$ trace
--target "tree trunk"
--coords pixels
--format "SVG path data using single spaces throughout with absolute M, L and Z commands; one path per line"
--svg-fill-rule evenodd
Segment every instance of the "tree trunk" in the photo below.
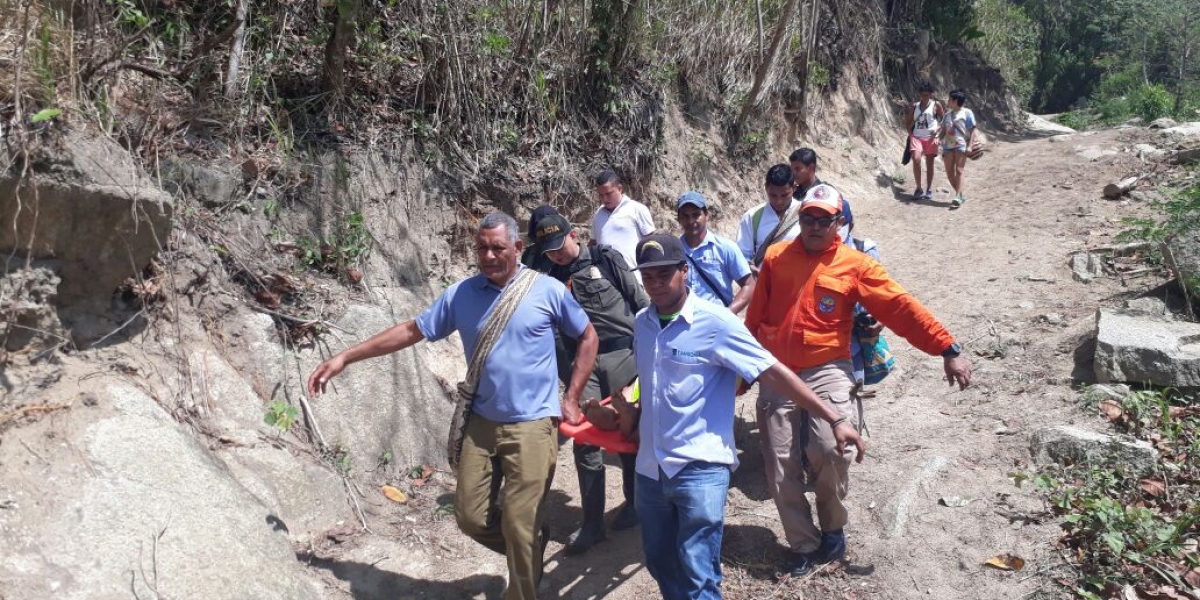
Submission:
M 1190 12 L 1184 14 L 1182 26 L 1179 33 L 1182 37 L 1175 97 L 1173 112 L 1177 115 L 1181 112 L 1183 105 L 1187 68 L 1190 63 L 1193 39 L 1191 29 L 1193 16 Z
M 237 94 L 237 87 L 239 75 L 241 57 L 244 51 L 247 15 L 247 0 L 237 0 L 235 19 L 236 25 L 233 35 L 224 89 L 226 98 L 234 98 Z
M 759 60 L 763 60 L 765 51 L 764 43 L 765 45 L 762 6 L 762 0 L 755 0 L 756 7 L 758 40 L 758 48 Z
M 754 107 L 758 105 L 766 79 L 775 63 L 776 58 L 788 31 L 788 24 L 795 14 L 799 0 L 788 0 L 778 19 L 767 54 L 760 63 L 756 71 L 752 87 L 743 105 L 736 123 L 735 133 L 740 138 L 746 120 Z
M 333 30 L 326 46 L 325 53 L 324 79 L 323 86 L 326 91 L 332 94 L 335 100 L 342 98 L 345 92 L 345 69 L 348 50 L 354 39 L 361 0 L 336 0 Z

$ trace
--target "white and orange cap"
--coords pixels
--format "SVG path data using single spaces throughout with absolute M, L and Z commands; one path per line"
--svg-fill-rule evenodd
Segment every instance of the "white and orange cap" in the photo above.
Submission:
M 827 215 L 834 215 L 842 212 L 842 200 L 840 192 L 835 188 L 827 184 L 819 184 L 808 190 L 800 206 L 801 212 L 820 212 Z

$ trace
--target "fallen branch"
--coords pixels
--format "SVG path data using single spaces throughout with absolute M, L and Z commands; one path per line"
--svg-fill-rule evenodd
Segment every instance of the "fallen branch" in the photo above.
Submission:
M 248 306 L 253 310 L 294 322 L 303 325 L 320 325 L 349 334 L 352 333 L 327 321 L 317 319 L 304 319 L 281 313 L 259 306 L 249 304 Z
M 1107 184 L 1103 190 L 1103 195 L 1107 198 L 1113 199 L 1121 197 L 1133 189 L 1141 179 L 1141 176 L 1134 176 L 1123 179 L 1118 182 Z
M 0 423 L 19 418 L 30 413 L 48 413 L 70 408 L 71 404 L 59 404 L 57 405 L 38 405 L 22 407 L 7 413 L 0 414 Z

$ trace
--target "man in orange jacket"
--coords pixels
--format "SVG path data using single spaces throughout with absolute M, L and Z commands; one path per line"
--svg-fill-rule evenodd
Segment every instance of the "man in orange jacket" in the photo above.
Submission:
M 800 234 L 794 241 L 773 245 L 766 254 L 745 321 L 747 328 L 766 348 L 836 410 L 859 426 L 852 399 L 854 383 L 850 350 L 854 303 L 860 303 L 881 322 L 923 352 L 944 356 L 946 379 L 964 390 L 971 381 L 971 369 L 958 344 L 930 312 L 889 276 L 883 267 L 867 255 L 843 244 L 837 231 L 844 221 L 841 194 L 832 186 L 821 184 L 808 191 L 801 205 Z M 757 411 L 768 482 L 792 554 L 785 567 L 794 576 L 806 575 L 815 565 L 842 559 L 846 548 L 843 530 L 849 516 L 843 501 L 848 490 L 849 454 L 839 453 L 828 425 L 800 410 L 782 393 L 765 384 L 760 389 Z M 805 494 L 805 480 L 814 484 L 818 527 Z

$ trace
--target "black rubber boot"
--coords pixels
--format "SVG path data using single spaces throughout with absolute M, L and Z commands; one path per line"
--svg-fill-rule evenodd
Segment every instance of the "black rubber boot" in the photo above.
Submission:
M 604 511 L 605 507 L 605 493 L 603 451 L 597 446 L 582 445 L 576 444 L 573 449 L 575 458 L 577 474 L 579 481 L 583 520 L 581 527 L 568 538 L 566 553 L 573 555 L 585 552 L 597 543 L 605 539 Z

